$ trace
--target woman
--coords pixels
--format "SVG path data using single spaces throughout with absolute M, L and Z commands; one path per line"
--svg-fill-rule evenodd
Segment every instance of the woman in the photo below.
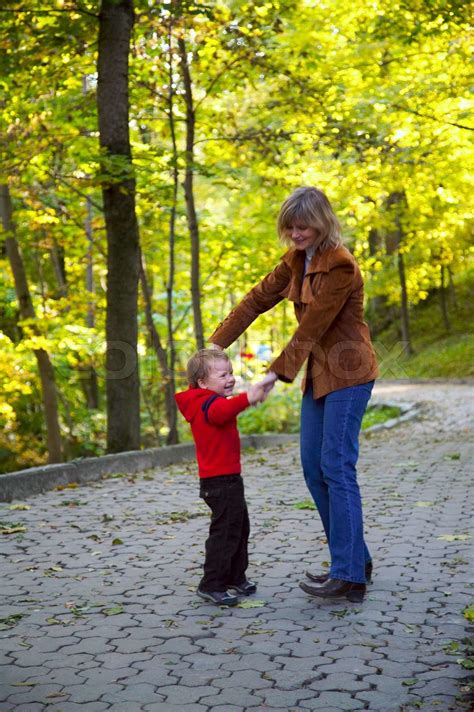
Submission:
M 371 557 L 364 541 L 362 508 L 357 478 L 358 441 L 362 418 L 370 397 L 377 370 L 376 359 L 363 313 L 363 281 L 355 259 L 342 243 L 339 223 L 325 194 L 314 187 L 304 187 L 296 190 L 282 205 L 278 219 L 278 231 L 282 240 L 291 246 L 274 270 L 249 292 L 218 327 L 209 340 L 217 348 L 226 348 L 236 340 L 258 316 L 286 298 L 293 302 L 299 325 L 290 341 L 272 364 L 264 380 L 270 389 L 277 379 L 291 383 L 306 360 L 307 365 L 303 383 L 300 444 L 305 481 L 317 507 L 327 537 L 331 559 L 329 575 L 306 572 L 311 582 L 300 582 L 301 588 L 312 596 L 331 599 L 341 597 L 356 601 L 362 600 L 372 569 Z

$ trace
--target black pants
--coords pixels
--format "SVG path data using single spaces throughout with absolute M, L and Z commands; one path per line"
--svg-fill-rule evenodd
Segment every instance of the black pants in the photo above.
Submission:
M 204 591 L 225 591 L 229 585 L 243 583 L 246 579 L 245 573 L 248 565 L 248 555 L 247 548 L 250 529 L 248 513 L 244 493 L 244 487 L 242 477 L 238 475 L 225 475 L 202 479 L 200 485 L 200 497 L 204 500 L 211 510 L 211 518 L 209 534 L 205 547 L 204 575 L 200 583 L 199 588 Z

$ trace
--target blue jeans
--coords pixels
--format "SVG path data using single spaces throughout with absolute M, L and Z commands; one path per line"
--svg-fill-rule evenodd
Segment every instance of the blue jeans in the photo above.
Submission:
M 302 466 L 306 483 L 320 515 L 328 542 L 331 559 L 330 578 L 365 584 L 365 564 L 372 559 L 364 540 L 362 507 L 356 468 L 359 451 L 359 436 L 362 419 L 372 392 L 374 381 L 365 384 L 348 387 L 330 393 L 314 400 L 311 385 L 307 389 L 302 399 L 300 440 Z

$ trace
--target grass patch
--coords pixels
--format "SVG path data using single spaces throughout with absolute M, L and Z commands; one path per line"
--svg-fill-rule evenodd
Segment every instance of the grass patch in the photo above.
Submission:
M 412 345 L 415 353 L 411 356 L 400 354 L 400 325 L 398 320 L 383 332 L 377 335 L 374 340 L 379 359 L 381 377 L 390 378 L 474 378 L 474 332 L 472 328 L 474 312 L 472 305 L 472 292 L 474 288 L 474 268 L 472 266 L 455 279 L 456 304 L 448 297 L 448 311 L 450 326 L 449 332 L 442 317 L 439 292 L 432 292 L 427 299 L 410 309 L 410 326 Z

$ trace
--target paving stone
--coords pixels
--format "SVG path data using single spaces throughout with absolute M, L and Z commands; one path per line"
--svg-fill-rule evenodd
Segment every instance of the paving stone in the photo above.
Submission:
M 363 680 L 358 680 L 356 676 L 346 673 L 329 674 L 322 679 L 316 680 L 309 685 L 312 690 L 319 691 L 324 691 L 329 690 L 338 691 L 343 690 L 352 693 L 359 690 L 369 689 L 370 685 Z
M 108 682 L 89 683 L 71 686 L 66 689 L 69 696 L 68 703 L 73 702 L 79 704 L 83 704 L 87 707 L 95 706 L 96 702 L 104 702 L 101 698 L 107 694 L 120 693 L 123 689 L 121 685 Z
M 423 697 L 431 697 L 437 695 L 449 694 L 454 695 L 459 694 L 459 678 L 444 677 L 442 671 L 439 677 L 427 682 L 421 681 L 410 689 L 418 695 L 422 695 Z M 468 677 L 469 673 L 465 675 Z
M 257 695 L 261 698 L 261 702 L 272 707 L 288 710 L 292 707 L 297 707 L 302 705 L 302 701 L 309 699 L 313 699 L 319 696 L 319 693 L 314 692 L 313 690 L 303 689 L 293 691 L 289 690 L 281 690 L 277 688 L 269 690 L 263 691 L 258 691 Z
M 41 712 L 45 709 L 45 705 L 42 703 L 36 703 L 16 704 L 2 703 L 2 712 Z
M 373 662 L 370 667 L 363 659 L 355 658 L 345 658 L 343 657 L 332 661 L 330 665 L 324 667 L 324 673 L 330 675 L 340 673 L 347 673 L 359 675 L 369 675 L 377 672 L 376 664 L 378 664 L 378 660 Z
M 181 685 L 167 686 L 160 687 L 160 694 L 164 695 L 168 703 L 173 704 L 183 704 L 196 703 L 202 699 L 202 703 L 204 704 L 204 697 L 218 693 L 218 689 L 209 685 L 203 686 L 187 686 L 184 684 Z
M 414 701 L 414 698 L 405 691 L 397 693 L 395 692 L 388 692 L 376 690 L 364 691 L 356 693 L 355 698 L 368 705 L 368 709 L 374 712 L 400 712 L 401 706 L 409 701 Z M 435 712 L 436 708 L 430 708 L 428 707 L 426 712 L 431 712 L 431 709 Z
M 114 668 L 110 669 L 102 667 L 97 667 L 91 669 L 83 670 L 77 673 L 79 679 L 87 684 L 91 684 L 95 685 L 106 684 L 112 682 L 121 682 L 122 679 L 135 678 L 139 673 L 138 671 L 130 667 L 122 668 Z
M 227 677 L 223 679 L 215 679 L 213 683 L 214 687 L 227 689 L 232 687 L 236 687 L 248 690 L 254 691 L 266 688 L 272 685 L 271 681 L 262 676 L 263 674 L 253 670 L 244 670 L 240 671 L 234 671 Z
M 152 653 L 142 653 L 109 653 L 105 655 L 97 655 L 96 659 L 104 668 L 111 669 L 117 669 L 127 667 L 139 661 L 148 661 L 152 659 Z
M 316 671 L 295 671 L 286 669 L 284 670 L 277 670 L 265 673 L 266 679 L 273 681 L 275 687 L 276 687 L 280 690 L 298 690 L 311 685 L 311 683 L 320 678 L 321 674 Z
M 364 709 L 364 704 L 360 701 L 353 698 L 348 694 L 337 692 L 322 692 L 316 700 L 307 701 L 307 700 L 300 702 L 300 707 L 303 709 L 318 710 L 327 710 L 331 709 L 348 711 L 346 710 L 360 709 Z
M 123 686 L 114 690 L 115 685 L 109 685 L 106 689 L 105 693 L 100 697 L 101 701 L 112 704 L 122 704 L 127 701 L 129 708 L 140 707 L 145 704 L 159 702 L 163 702 L 166 696 L 157 692 L 157 686 L 151 684 L 141 683 L 131 683 L 131 684 Z
M 53 684 L 47 684 L 40 687 L 22 688 L 15 688 L 16 692 L 7 698 L 7 703 L 15 705 L 24 705 L 44 702 L 45 699 L 47 699 L 47 695 L 63 691 L 60 686 Z
M 168 702 L 156 702 L 156 703 L 144 705 L 142 708 L 144 712 L 208 712 L 208 707 L 204 705 L 192 703 L 188 704 L 171 704 Z M 225 712 L 231 712 L 231 708 L 226 708 Z M 237 709 L 241 712 L 241 708 Z
M 232 673 L 229 671 L 221 669 L 207 670 L 191 670 L 187 669 L 180 672 L 176 672 L 177 678 L 179 682 L 176 684 L 183 684 L 187 686 L 196 686 L 211 685 L 216 686 L 214 682 L 218 680 L 221 681 L 230 677 Z M 169 684 L 173 681 L 169 680 L 166 684 Z
M 238 655 L 232 656 L 232 660 L 227 661 L 227 655 L 226 660 L 221 666 L 224 670 L 248 670 L 248 669 L 265 672 L 281 668 L 281 665 L 269 656 L 259 653 L 251 653 L 244 656 Z

